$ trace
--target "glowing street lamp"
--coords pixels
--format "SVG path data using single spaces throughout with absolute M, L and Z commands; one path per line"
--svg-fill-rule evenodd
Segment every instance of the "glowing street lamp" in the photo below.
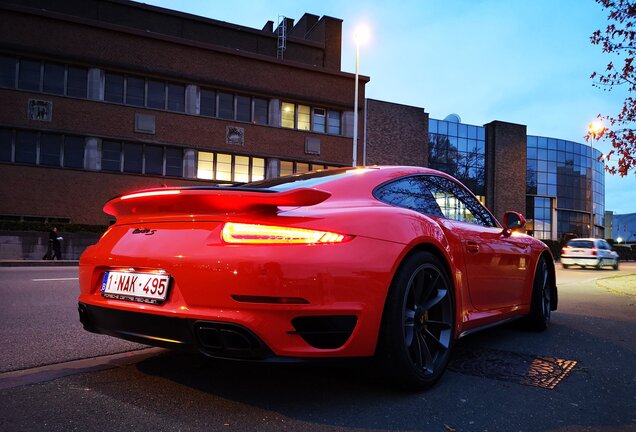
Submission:
M 602 136 L 606 129 L 602 122 L 600 120 L 596 120 L 588 125 L 588 135 L 590 143 L 591 149 L 591 168 L 590 172 L 591 188 L 591 196 L 592 210 L 590 216 L 590 236 L 591 238 L 595 237 L 594 228 L 594 215 L 595 211 L 594 188 L 594 139 L 598 140 Z
M 356 47 L 355 68 L 355 84 L 354 107 L 353 146 L 353 159 L 352 166 L 357 166 L 357 150 L 358 128 L 358 106 L 359 82 L 358 84 L 359 76 L 358 72 L 359 60 L 359 47 L 367 42 L 370 37 L 370 33 L 367 27 L 359 26 L 354 33 L 354 39 Z

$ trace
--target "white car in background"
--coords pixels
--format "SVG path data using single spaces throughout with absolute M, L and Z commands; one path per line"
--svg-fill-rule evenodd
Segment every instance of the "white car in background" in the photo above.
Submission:
M 578 238 L 568 241 L 562 249 L 561 258 L 562 267 L 566 270 L 569 266 L 576 265 L 584 268 L 589 266 L 598 269 L 604 266 L 612 266 L 616 271 L 619 267 L 619 257 L 616 251 L 614 251 L 608 242 L 602 239 L 586 238 Z

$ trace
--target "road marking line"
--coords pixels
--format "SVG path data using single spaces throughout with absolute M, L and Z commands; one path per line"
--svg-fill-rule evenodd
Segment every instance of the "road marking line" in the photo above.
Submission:
M 40 279 L 33 279 L 31 280 L 37 282 L 44 281 L 62 281 L 77 280 L 80 278 L 76 277 L 74 278 L 58 278 Z
M 50 381 L 68 376 L 90 372 L 95 372 L 134 364 L 167 351 L 166 349 L 160 348 L 145 348 L 139 350 L 133 351 L 65 362 L 27 369 L 0 373 L 0 390 L 7 389 Z

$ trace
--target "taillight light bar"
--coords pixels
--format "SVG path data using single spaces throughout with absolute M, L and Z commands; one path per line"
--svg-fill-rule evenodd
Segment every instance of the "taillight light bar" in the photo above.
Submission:
M 236 223 L 228 222 L 223 227 L 221 236 L 224 242 L 231 244 L 330 244 L 346 242 L 352 238 L 351 236 L 330 232 L 297 228 L 264 225 Z
M 122 200 L 132 199 L 135 198 L 155 196 L 176 195 L 181 193 L 181 191 L 172 189 L 173 190 L 166 190 L 154 191 L 142 192 L 125 195 L 120 198 Z

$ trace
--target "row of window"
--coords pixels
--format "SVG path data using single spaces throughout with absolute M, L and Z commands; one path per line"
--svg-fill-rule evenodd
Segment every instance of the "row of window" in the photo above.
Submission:
M 547 149 L 557 151 L 563 153 L 573 153 L 588 157 L 591 157 L 591 147 L 580 143 L 559 139 L 527 135 L 527 148 Z M 600 150 L 594 149 L 594 158 L 597 159 L 601 154 Z
M 434 134 L 446 135 L 450 137 L 458 137 L 472 139 L 485 140 L 485 127 L 477 126 L 441 120 L 429 119 L 429 133 Z
M 17 59 L 13 57 L 0 56 L 0 87 L 17 88 L 37 92 L 42 92 L 81 98 L 87 98 L 88 69 L 55 63 L 44 63 L 40 61 L 27 59 Z
M 183 177 L 183 149 L 179 148 L 161 146 L 108 140 L 103 140 L 101 148 L 101 169 L 104 171 L 121 172 L 152 175 L 179 177 Z
M 87 168 L 86 157 L 86 137 L 35 131 L 0 128 L 0 162 L 11 162 L 24 164 L 82 169 Z M 101 149 L 98 153 L 99 163 L 93 162 L 93 168 L 101 167 L 101 171 L 119 172 L 160 176 L 184 177 L 184 148 L 104 139 L 101 143 Z M 197 167 L 195 176 L 200 179 L 233 182 L 250 182 L 264 179 L 266 162 L 264 158 L 203 151 L 195 151 L 193 160 Z M 279 175 L 284 176 L 331 167 L 323 164 L 281 160 L 279 164 Z
M 265 159 L 261 158 L 219 153 L 198 151 L 197 156 L 197 178 L 202 179 L 223 181 L 244 182 L 263 180 L 265 177 Z
M 341 123 L 340 112 L 326 109 L 291 103 L 287 102 L 283 102 L 281 106 L 281 113 L 282 127 L 330 134 L 337 135 L 341 134 Z
M 81 98 L 87 98 L 88 80 L 88 69 L 56 63 L 0 55 L 0 87 L 16 88 L 24 90 Z M 109 71 L 105 71 L 103 84 L 104 92 L 104 101 L 126 105 L 178 112 L 186 112 L 186 85 L 182 83 L 148 78 Z M 207 88 L 200 88 L 199 114 L 203 116 L 269 125 L 269 99 Z M 341 135 L 341 112 L 321 107 L 314 107 L 282 101 L 281 112 L 282 127 L 337 135 Z
M 84 168 L 85 141 L 83 137 L 78 136 L 28 131 L 0 128 L 0 161 L 48 166 L 72 168 Z

